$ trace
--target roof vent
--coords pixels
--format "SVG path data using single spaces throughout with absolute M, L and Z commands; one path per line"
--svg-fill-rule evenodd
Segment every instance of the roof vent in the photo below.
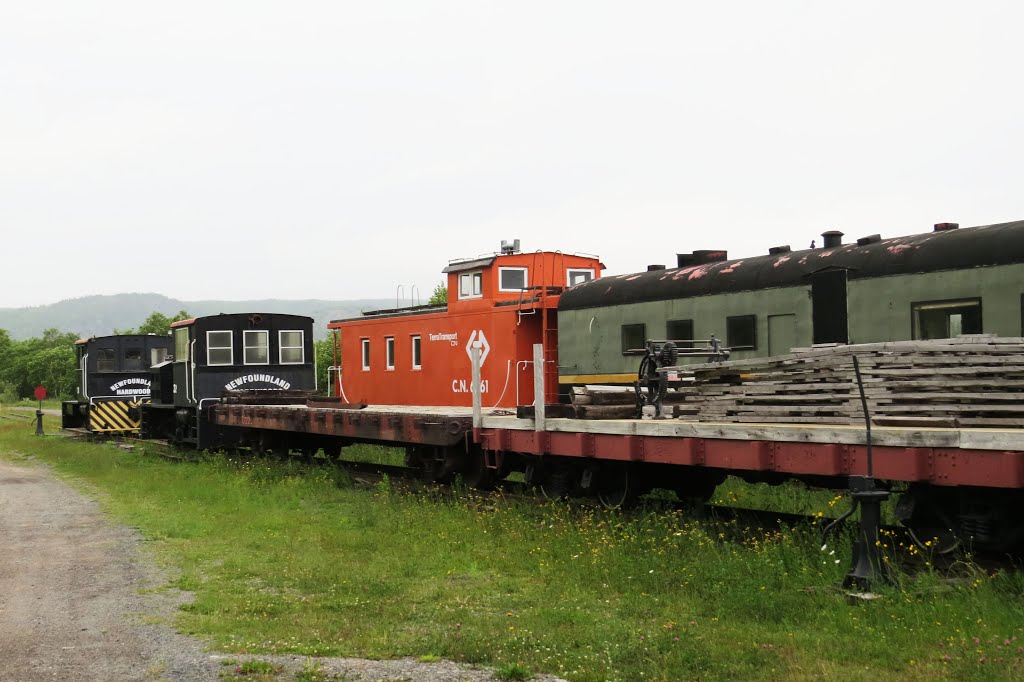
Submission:
M 791 248 L 790 245 L 782 245 L 782 246 L 769 247 L 769 255 L 777 255 L 791 252 Z
M 842 245 L 842 238 L 844 234 L 843 232 L 836 230 L 830 230 L 822 233 L 823 241 L 823 248 L 834 248 Z
M 881 234 L 875 234 L 859 238 L 856 242 L 858 246 L 863 246 L 881 241 Z
M 520 252 L 520 239 L 514 239 L 511 243 L 504 240 L 501 241 L 501 254 L 512 254 Z
M 666 266 L 662 264 L 652 264 L 647 266 L 647 272 L 662 270 L 666 270 Z
M 679 268 L 724 261 L 728 259 L 728 253 L 724 250 L 698 250 L 688 254 L 677 254 L 677 264 Z
M 960 225 L 957 223 L 939 223 L 934 225 L 934 232 L 940 232 L 958 229 Z

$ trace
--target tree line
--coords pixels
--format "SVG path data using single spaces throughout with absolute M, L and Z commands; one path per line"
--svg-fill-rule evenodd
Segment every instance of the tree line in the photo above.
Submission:
M 74 347 L 79 337 L 75 332 L 63 332 L 57 329 L 46 329 L 41 337 L 18 340 L 12 339 L 8 331 L 0 328 L 0 402 L 12 402 L 32 397 L 36 386 L 45 385 L 49 398 L 70 399 L 74 397 L 77 381 L 77 362 Z M 170 332 L 171 324 L 192 317 L 187 311 L 182 310 L 170 317 L 155 311 L 136 329 L 117 329 L 113 334 L 150 334 L 165 335 Z M 329 385 L 328 369 L 334 362 L 334 342 L 332 338 L 314 342 L 317 364 L 318 386 L 321 393 L 326 393 Z

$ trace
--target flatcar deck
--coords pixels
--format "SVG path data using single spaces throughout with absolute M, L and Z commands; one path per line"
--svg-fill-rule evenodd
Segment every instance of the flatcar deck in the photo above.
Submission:
M 488 451 L 672 464 L 808 476 L 842 477 L 867 473 L 866 434 L 862 427 L 847 425 L 694 422 L 681 420 L 606 420 L 546 419 L 544 431 L 535 430 L 535 421 L 499 413 L 484 414 L 481 427 L 473 430 L 471 408 L 380 405 L 357 409 L 313 408 L 302 406 L 259 406 L 217 405 L 211 408 L 211 420 L 221 425 L 306 433 L 358 441 L 410 445 L 454 446 L 469 441 Z M 996 488 L 1024 488 L 1024 429 L 912 427 L 878 426 L 871 428 L 875 477 L 896 481 L 926 481 L 939 486 L 974 486 Z

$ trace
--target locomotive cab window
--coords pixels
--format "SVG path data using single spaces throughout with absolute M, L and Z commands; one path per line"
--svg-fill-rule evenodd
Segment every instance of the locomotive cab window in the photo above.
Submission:
M 283 330 L 279 332 L 279 360 L 280 364 L 304 364 L 304 334 L 302 330 Z
M 232 331 L 207 331 L 207 366 L 225 366 L 233 364 L 233 356 Z
M 504 292 L 520 292 L 526 289 L 528 285 L 528 280 L 527 276 L 528 272 L 527 268 L 523 267 L 499 267 L 499 291 Z
M 623 354 L 630 350 L 643 349 L 646 347 L 646 324 L 630 324 L 622 325 L 621 329 L 622 349 Z
M 161 348 L 150 349 L 150 366 L 154 366 L 165 362 L 168 354 L 167 349 Z
M 477 271 L 459 275 L 459 299 L 477 298 L 482 296 L 482 271 Z
M 361 341 L 362 368 L 365 372 L 370 369 L 370 340 L 364 337 Z
M 143 369 L 143 351 L 139 348 L 135 348 L 133 349 L 127 349 L 124 351 L 123 366 L 123 371 L 139 371 Z
M 412 351 L 412 368 L 416 370 L 421 369 L 421 338 L 418 334 L 411 337 L 412 345 L 411 343 Z
M 726 345 L 731 349 L 756 349 L 756 315 L 744 315 L 742 316 L 732 316 L 727 318 L 726 323 Z
M 244 364 L 249 365 L 269 364 L 269 332 L 266 330 L 246 330 L 243 332 L 244 348 Z
M 568 269 L 566 275 L 567 286 L 569 287 L 594 279 L 594 269 Z
M 185 362 L 189 360 L 189 336 L 188 329 L 183 327 L 174 330 L 174 360 L 177 362 Z
M 98 372 L 111 372 L 116 371 L 116 355 L 114 349 L 107 348 L 97 349 L 97 358 L 96 367 Z
M 386 362 L 386 370 L 395 370 L 395 341 L 394 337 L 386 337 L 385 340 Z
M 691 341 L 688 343 L 676 344 L 682 348 L 693 348 L 694 330 L 694 326 L 692 318 L 685 320 L 670 320 L 666 322 L 666 340 L 677 341 Z
M 980 298 L 912 303 L 913 338 L 923 340 L 949 338 L 964 334 L 982 334 L 982 315 Z

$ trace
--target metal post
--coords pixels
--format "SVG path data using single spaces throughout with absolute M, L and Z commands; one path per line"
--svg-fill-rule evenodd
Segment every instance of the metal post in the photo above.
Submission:
M 472 403 L 472 424 L 474 429 L 478 429 L 482 427 L 482 402 L 481 379 L 481 370 L 480 363 L 482 343 L 479 341 L 474 341 L 471 346 L 471 354 L 470 352 L 472 371 L 471 381 Z
M 533 344 L 533 351 L 534 385 L 535 431 L 544 431 L 546 426 L 545 423 L 545 396 L 544 375 L 545 371 L 544 348 L 543 344 Z
M 40 400 L 39 407 L 36 412 L 36 428 L 35 435 L 44 435 L 43 428 L 43 421 L 42 423 L 43 413 L 41 407 L 41 402 Z
M 864 391 L 858 358 L 854 354 L 853 363 L 866 429 L 867 476 L 850 476 L 851 496 L 855 507 L 860 506 L 860 519 L 853 554 L 851 568 L 843 582 L 844 587 L 855 587 L 868 588 L 872 583 L 885 582 L 892 582 L 892 575 L 881 551 L 880 533 L 881 513 L 881 504 L 890 497 L 887 490 L 877 488 L 873 476 L 873 460 L 870 416 Z

